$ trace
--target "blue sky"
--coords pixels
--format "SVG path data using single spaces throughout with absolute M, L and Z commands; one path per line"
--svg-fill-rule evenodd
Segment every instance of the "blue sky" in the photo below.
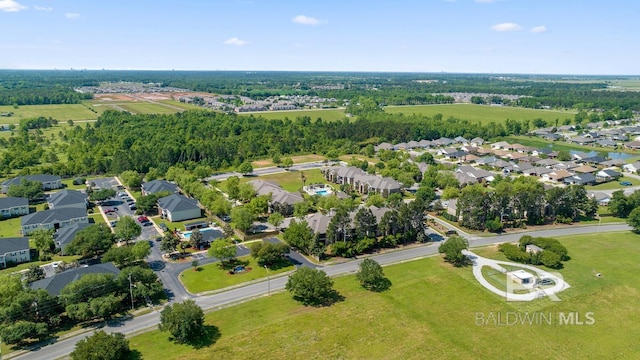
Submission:
M 640 74 L 640 20 L 640 0 L 433 0 L 356 1 L 274 0 L 128 0 L 95 1 L 83 0 L 0 0 L 0 68 L 35 69 L 121 69 L 368 71 L 455 72 L 561 74 Z

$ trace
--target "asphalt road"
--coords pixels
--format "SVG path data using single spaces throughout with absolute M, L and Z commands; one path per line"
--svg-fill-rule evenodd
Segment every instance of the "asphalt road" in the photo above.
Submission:
M 195 301 L 204 309 L 216 309 L 242 301 L 250 300 L 266 295 L 269 289 L 272 292 L 283 290 L 287 280 L 286 276 L 267 280 L 242 287 L 211 295 L 196 297 Z M 480 238 L 471 238 L 470 243 L 471 247 L 488 245 L 517 240 L 523 235 L 542 236 L 550 237 L 600 232 L 625 231 L 631 228 L 625 224 L 575 226 L 557 229 L 536 231 Z M 86 333 L 51 344 L 23 355 L 14 357 L 14 359 L 27 360 L 47 360 L 54 359 L 68 355 L 73 349 L 77 341 L 91 334 Z M 438 242 L 372 256 L 373 259 L 383 265 L 408 261 L 437 254 Z M 118 332 L 130 334 L 154 327 L 159 323 L 159 312 L 155 311 L 129 320 L 107 324 L 103 329 L 108 332 Z M 362 259 L 356 259 L 339 264 L 321 267 L 328 275 L 333 276 L 344 274 L 355 273 Z

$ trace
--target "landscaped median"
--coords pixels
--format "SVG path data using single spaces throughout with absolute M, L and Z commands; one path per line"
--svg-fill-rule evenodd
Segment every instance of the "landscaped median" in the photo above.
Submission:
M 200 266 L 195 270 L 192 268 L 186 270 L 180 274 L 180 280 L 188 291 L 194 294 L 221 289 L 232 286 L 259 279 L 265 279 L 269 276 L 273 276 L 294 270 L 294 265 L 289 263 L 287 266 L 267 270 L 258 264 L 254 258 L 250 256 L 238 257 L 235 261 L 226 261 L 224 266 L 219 262 Z M 245 270 L 231 275 L 229 270 L 233 270 L 237 266 L 243 266 Z

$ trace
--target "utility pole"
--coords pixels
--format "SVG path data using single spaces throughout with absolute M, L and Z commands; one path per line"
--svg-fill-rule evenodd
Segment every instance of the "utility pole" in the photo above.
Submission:
M 267 266 L 265 264 L 264 267 L 266 269 L 268 276 L 267 275 L 268 279 L 268 296 L 270 296 L 270 272 Z
M 130 284 L 130 288 L 131 304 L 131 309 L 134 310 L 134 306 L 133 289 L 131 274 L 129 274 L 128 279 Z

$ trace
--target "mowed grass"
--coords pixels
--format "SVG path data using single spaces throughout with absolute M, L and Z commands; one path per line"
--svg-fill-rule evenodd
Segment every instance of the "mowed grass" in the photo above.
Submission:
M 625 190 L 628 186 L 623 186 L 619 183 L 625 181 L 631 183 L 631 186 L 636 186 L 640 185 L 640 181 L 636 178 L 630 177 L 622 177 L 616 181 L 610 181 L 605 183 L 599 184 L 592 186 L 586 186 L 585 188 L 590 191 L 610 190 L 615 189 Z
M 12 218 L 0 220 L 0 238 L 11 237 L 21 237 L 21 217 Z
M 305 155 L 285 156 L 281 156 L 282 160 L 283 159 L 290 156 L 294 164 L 299 164 L 301 163 L 323 161 L 327 158 L 321 155 L 311 154 L 307 154 Z M 255 168 L 260 168 L 265 167 L 276 166 L 271 159 L 263 159 L 261 160 L 257 160 L 252 162 L 252 166 Z
M 153 103 L 147 102 L 120 102 L 114 105 L 116 105 L 121 108 L 132 113 L 139 114 L 171 114 L 181 111 L 174 108 L 160 104 Z
M 278 111 L 268 111 L 258 112 L 242 113 L 242 116 L 248 116 L 261 117 L 270 120 L 275 120 L 277 119 L 282 120 L 287 119 L 294 120 L 299 117 L 310 116 L 311 121 L 315 121 L 319 118 L 325 121 L 334 121 L 344 119 L 346 116 L 342 109 L 312 109 L 306 110 L 302 109 L 300 110 Z
M 253 180 L 257 180 L 272 181 L 277 183 L 285 190 L 293 192 L 301 190 L 303 185 L 301 178 L 301 173 L 303 173 L 306 179 L 306 184 L 324 183 L 328 184 L 319 169 L 310 169 L 312 170 L 296 171 L 284 171 L 280 173 L 261 176 L 245 177 L 240 178 L 240 183 L 244 183 Z M 227 181 L 223 181 L 217 186 L 223 191 L 228 192 L 226 185 Z
M 559 119 L 560 125 L 564 119 L 574 119 L 574 113 L 554 110 L 548 110 L 532 109 L 513 107 L 500 107 L 484 105 L 464 104 L 445 104 L 441 105 L 394 106 L 385 106 L 384 111 L 388 113 L 401 113 L 408 116 L 412 114 L 432 117 L 437 114 L 442 114 L 444 120 L 450 117 L 466 120 L 476 123 L 487 124 L 491 122 L 502 123 L 507 119 L 516 120 L 532 120 L 538 118 L 555 123 L 555 119 Z
M 237 259 L 240 263 L 247 263 L 246 267 L 252 270 L 236 274 L 229 274 L 227 270 L 223 269 L 220 263 L 213 263 L 198 267 L 198 271 L 194 271 L 193 268 L 186 270 L 180 274 L 180 279 L 188 291 L 192 293 L 198 293 L 220 289 L 250 281 L 265 278 L 288 271 L 293 270 L 294 266 L 291 263 L 287 266 L 267 271 L 264 267 L 260 266 L 252 256 L 244 256 Z
M 530 136 L 507 136 L 499 139 L 511 143 L 519 143 L 523 145 L 541 148 L 550 148 L 555 151 L 559 151 L 563 150 L 583 152 L 587 153 L 593 151 L 603 153 L 616 152 L 620 152 L 639 155 L 639 152 L 631 150 L 619 148 L 617 149 L 607 148 L 595 146 L 584 146 L 562 141 L 548 141 L 538 137 Z
M 130 341 L 132 348 L 139 350 L 145 359 L 238 359 L 247 358 L 278 359 L 295 357 L 309 359 L 419 359 L 500 358 L 527 359 L 533 354 L 542 359 L 585 358 L 598 359 L 635 358 L 640 351 L 636 328 L 640 315 L 636 308 L 640 295 L 640 284 L 635 275 L 640 269 L 636 254 L 640 251 L 640 236 L 628 232 L 569 237 L 560 239 L 568 248 L 572 258 L 561 272 L 572 287 L 559 295 L 562 301 L 554 302 L 543 300 L 530 303 L 508 303 L 476 282 L 469 268 L 456 269 L 436 257 L 385 267 L 385 273 L 392 283 L 391 289 L 380 294 L 361 289 L 352 275 L 335 279 L 335 288 L 346 299 L 329 307 L 305 307 L 294 301 L 288 293 L 278 294 L 206 314 L 206 323 L 217 328 L 221 337 L 213 344 L 197 350 L 190 346 L 173 344 L 167 340 L 168 334 L 155 331 L 132 337 Z M 552 326 L 545 323 L 507 326 L 481 321 L 491 313 L 524 312 L 539 311 L 554 318 Z M 596 322 L 592 325 L 558 325 L 557 312 L 577 312 L 583 321 L 586 312 L 592 312 Z M 495 253 L 495 248 L 490 248 L 480 254 Z M 595 272 L 603 273 L 597 278 Z
M 12 106 L 0 106 L 0 113 L 4 113 L 13 112 L 14 114 L 10 117 L 0 117 L 0 124 L 15 124 L 19 123 L 21 119 L 43 117 L 57 119 L 58 121 L 77 120 L 93 120 L 97 119 L 98 114 L 91 111 L 88 108 L 81 104 L 60 104 L 58 105 L 21 105 L 16 109 Z

